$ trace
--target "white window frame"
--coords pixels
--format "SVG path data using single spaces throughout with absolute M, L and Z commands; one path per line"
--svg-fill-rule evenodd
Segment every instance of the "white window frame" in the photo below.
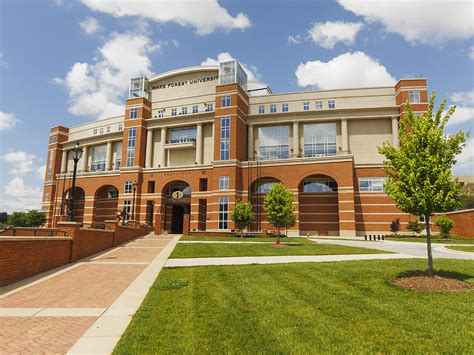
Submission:
M 222 197 L 217 201 L 219 202 L 218 207 L 219 205 L 218 216 L 218 229 L 223 230 L 228 229 L 229 209 L 229 198 L 227 197 Z
M 133 184 L 131 180 L 127 180 L 126 182 L 125 180 L 124 189 L 124 194 L 128 194 L 133 192 Z
M 359 191 L 364 192 L 383 192 L 383 186 L 385 182 L 386 178 L 384 177 L 360 177 L 359 180 Z M 366 184 L 368 186 L 362 186 L 362 183 Z
M 328 100 L 328 108 L 330 109 L 334 109 L 336 108 L 336 104 L 335 100 Z
M 130 109 L 130 114 L 129 118 L 132 119 L 136 119 L 138 116 L 138 108 L 135 107 Z
M 276 113 L 277 111 L 277 105 L 275 104 L 270 104 L 270 113 Z
M 172 108 L 171 111 L 171 116 L 177 116 L 177 108 Z
M 199 108 L 198 105 L 193 105 L 192 108 L 192 113 L 194 114 L 199 112 Z
M 226 107 L 230 107 L 231 105 L 231 96 L 229 95 L 224 95 L 222 96 L 221 97 L 221 106 L 222 108 Z
M 258 113 L 260 114 L 264 114 L 265 112 L 265 105 L 259 105 L 258 109 Z
M 289 107 L 288 103 L 283 103 L 282 106 L 282 112 L 289 112 Z
M 304 111 L 308 111 L 310 108 L 310 103 L 308 102 L 303 102 L 303 109 Z
M 320 110 L 323 109 L 323 101 L 319 101 L 321 100 L 315 102 L 315 108 L 316 110 Z
M 229 188 L 229 176 L 220 176 L 219 179 L 219 190 L 228 190 Z
M 412 103 L 416 104 L 421 103 L 421 94 L 419 90 L 410 90 L 409 93 L 409 102 Z

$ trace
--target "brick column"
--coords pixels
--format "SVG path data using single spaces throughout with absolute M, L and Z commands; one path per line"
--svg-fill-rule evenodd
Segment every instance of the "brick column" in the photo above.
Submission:
M 190 227 L 190 216 L 189 211 L 186 211 L 183 216 L 183 235 L 189 235 Z

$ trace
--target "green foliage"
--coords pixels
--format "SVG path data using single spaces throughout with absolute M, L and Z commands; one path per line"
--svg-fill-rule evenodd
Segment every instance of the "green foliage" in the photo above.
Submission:
M 408 224 L 407 229 L 413 232 L 413 234 L 417 233 L 418 234 L 425 228 L 425 224 L 418 221 L 409 221 Z
M 235 206 L 230 215 L 231 220 L 235 223 L 236 227 L 240 230 L 241 237 L 243 229 L 250 225 L 253 220 L 254 216 L 252 209 L 252 204 L 240 201 L 237 201 Z
M 445 215 L 440 215 L 437 219 L 435 223 L 439 228 L 441 232 L 442 237 L 446 238 L 449 237 L 450 231 L 454 226 L 455 222 Z
M 280 229 L 286 227 L 290 227 L 295 224 L 296 218 L 294 208 L 293 206 L 294 196 L 292 192 L 284 187 L 283 183 L 276 183 L 264 197 L 264 209 L 266 213 L 267 220 L 278 229 L 278 235 L 280 235 Z
M 14 212 L 8 216 L 8 224 L 17 227 L 36 227 L 40 226 L 46 222 L 46 213 L 41 211 L 34 210 L 30 210 L 26 212 Z

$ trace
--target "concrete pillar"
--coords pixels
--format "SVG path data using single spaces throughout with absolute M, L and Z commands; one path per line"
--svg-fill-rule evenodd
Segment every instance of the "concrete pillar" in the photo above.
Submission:
M 392 144 L 394 147 L 398 147 L 399 141 L 399 133 L 398 120 L 398 116 L 394 116 L 393 118 L 392 116 Z
M 66 173 L 67 167 L 67 156 L 68 152 L 65 150 L 63 150 L 61 164 L 61 173 Z
M 107 143 L 106 156 L 106 169 L 107 171 L 112 170 L 112 158 L 113 154 L 112 149 L 112 142 L 108 141 Z
M 202 123 L 198 123 L 197 125 L 196 136 L 196 160 L 195 160 L 197 164 L 202 164 L 202 152 L 203 142 L 202 127 Z
M 162 126 L 161 131 L 160 154 L 161 158 L 160 159 L 160 163 L 161 167 L 166 167 L 166 153 L 165 149 L 166 139 L 166 128 Z
M 146 155 L 145 167 L 147 168 L 151 168 L 152 166 L 153 142 L 153 131 L 152 129 L 148 129 L 147 131 L 146 150 L 145 157 Z
M 291 157 L 295 157 L 299 156 L 299 148 L 300 144 L 299 143 L 299 123 L 298 121 L 294 121 L 293 124 L 293 156 Z
M 349 152 L 349 144 L 348 127 L 347 120 L 346 118 L 342 118 L 341 121 L 341 129 L 342 147 L 342 151 L 344 154 L 348 154 Z
M 254 125 L 249 124 L 248 127 L 248 160 L 252 160 L 254 156 Z
M 81 159 L 81 166 L 80 170 L 83 172 L 86 172 L 88 169 L 88 146 L 84 146 L 83 149 L 83 153 Z

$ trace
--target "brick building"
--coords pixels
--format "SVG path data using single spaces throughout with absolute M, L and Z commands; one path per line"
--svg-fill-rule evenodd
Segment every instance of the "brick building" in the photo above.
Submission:
M 213 231 L 234 229 L 229 214 L 237 199 L 252 201 L 256 215 L 252 230 L 273 229 L 266 221 L 260 202 L 273 183 L 279 181 L 294 192 L 298 223 L 291 229 L 290 234 L 350 235 L 389 231 L 392 219 L 400 218 L 403 227 L 411 217 L 400 212 L 382 190 L 384 175 L 381 169 L 383 159 L 376 148 L 387 140 L 397 145 L 399 118 L 408 99 L 416 113 L 427 110 L 426 79 L 402 79 L 395 86 L 297 92 L 274 94 L 266 84 L 249 81 L 237 60 L 214 66 L 191 67 L 164 73 L 150 79 L 132 78 L 124 115 L 90 122 L 70 128 L 59 126 L 51 128 L 42 208 L 48 212 L 48 226 L 54 225 L 67 214 L 73 166 L 71 150 L 78 141 L 83 150 L 83 155 L 78 164 L 74 210 L 75 220 L 99 228 L 119 210 L 126 209 L 133 219 L 155 225 L 156 231 L 182 232 L 184 224 L 189 223 L 189 229 Z

